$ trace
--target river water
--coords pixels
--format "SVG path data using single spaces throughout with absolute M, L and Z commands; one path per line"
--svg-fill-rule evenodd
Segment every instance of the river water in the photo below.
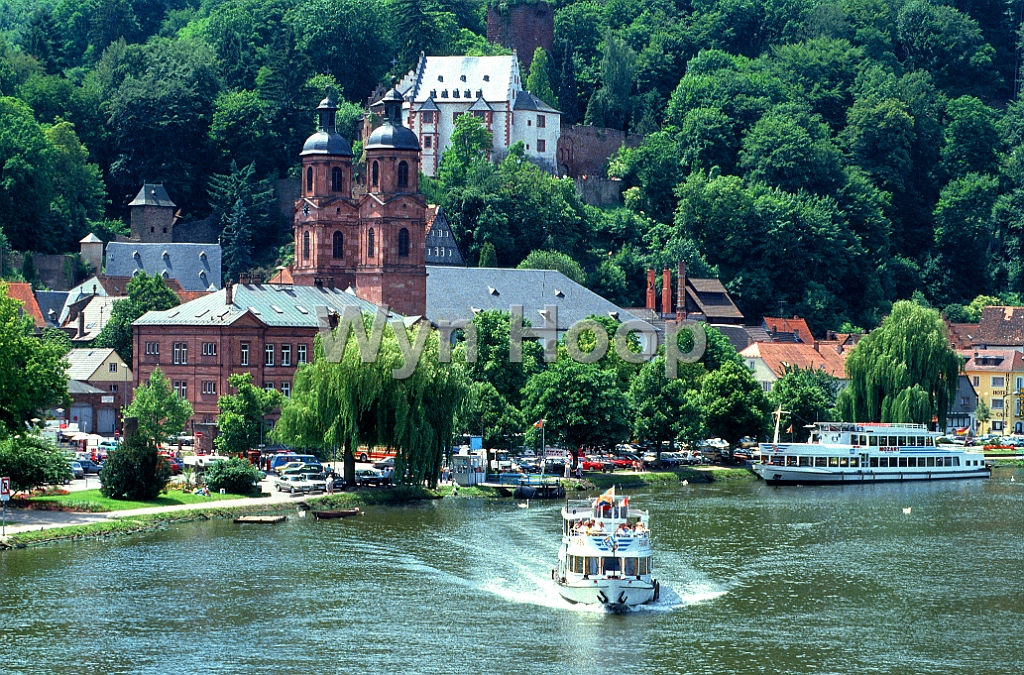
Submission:
M 611 674 L 636 673 L 767 673 L 1018 674 L 1024 672 L 1024 470 L 998 469 L 991 480 L 834 487 L 771 488 L 757 481 L 631 490 L 631 506 L 649 509 L 662 599 L 652 606 L 620 615 L 566 605 L 550 583 L 560 532 L 559 503 L 533 502 L 521 509 L 512 500 L 450 499 L 404 507 L 371 507 L 364 517 L 322 522 L 294 516 L 282 525 L 235 525 L 228 521 L 190 523 L 137 535 L 0 553 L 0 672 L 13 674 L 170 673 L 384 673 Z

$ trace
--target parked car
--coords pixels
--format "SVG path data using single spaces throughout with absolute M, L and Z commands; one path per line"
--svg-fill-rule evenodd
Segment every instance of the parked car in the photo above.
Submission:
M 595 456 L 587 456 L 581 460 L 582 468 L 585 471 L 612 471 L 615 467 L 610 463 L 605 461 L 603 458 Z
M 309 485 L 309 490 L 313 491 L 326 492 L 326 475 L 322 473 L 310 472 L 301 474 Z
M 395 460 L 392 456 L 378 461 L 373 463 L 373 468 L 381 470 L 388 468 L 394 469 L 395 465 Z
M 177 474 L 181 472 L 183 468 L 182 462 L 173 456 L 167 455 L 160 455 L 161 459 L 168 464 L 171 470 L 172 474 Z
M 302 492 L 310 492 L 311 486 L 307 480 L 300 474 L 291 474 L 293 475 L 282 476 L 274 481 L 275 488 L 280 492 L 287 492 L 291 493 Z
M 280 476 L 288 474 L 292 472 L 297 472 L 306 469 L 307 465 L 305 462 L 299 461 L 293 461 L 280 465 L 276 469 L 276 473 Z
M 362 469 L 357 469 L 355 473 L 355 482 L 357 486 L 382 486 L 385 482 L 385 478 L 380 470 L 371 468 L 366 468 Z
M 73 475 L 75 479 L 80 479 L 84 477 L 84 470 L 81 464 L 77 461 L 71 461 L 71 468 Z
M 76 460 L 81 466 L 85 474 L 98 474 L 102 468 L 102 464 L 96 463 L 87 458 L 81 458 Z

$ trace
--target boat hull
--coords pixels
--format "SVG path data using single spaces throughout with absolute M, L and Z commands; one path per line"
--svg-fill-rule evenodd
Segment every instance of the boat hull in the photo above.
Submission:
M 316 520 L 327 519 L 336 519 L 356 516 L 360 514 L 360 510 L 356 507 L 351 509 L 328 511 L 313 511 L 313 514 Z
M 879 471 L 860 470 L 840 471 L 832 471 L 807 467 L 790 467 L 761 464 L 755 464 L 751 468 L 755 473 L 769 484 L 780 485 L 860 484 L 882 482 L 921 481 L 974 478 L 988 478 L 991 474 L 989 467 L 970 468 L 942 471 L 913 470 Z
M 603 578 L 593 579 L 587 578 L 574 581 L 568 580 L 557 582 L 559 593 L 564 599 L 575 604 L 602 605 L 612 609 L 622 609 L 652 602 L 656 599 L 658 582 L 632 578 Z

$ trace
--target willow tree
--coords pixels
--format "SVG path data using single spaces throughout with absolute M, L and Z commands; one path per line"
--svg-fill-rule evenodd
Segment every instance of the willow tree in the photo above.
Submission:
M 862 339 L 846 359 L 846 370 L 850 385 L 839 396 L 838 407 L 843 419 L 853 421 L 918 423 L 928 425 L 935 423 L 944 429 L 946 415 L 957 389 L 962 360 L 949 345 L 943 320 L 938 312 L 909 301 L 900 301 L 894 305 L 891 313 L 878 328 Z
M 294 445 L 324 449 L 343 448 L 345 480 L 353 484 L 355 473 L 355 452 L 362 445 L 382 447 L 395 452 L 395 480 L 435 486 L 444 457 L 450 451 L 454 435 L 456 414 L 468 393 L 468 380 L 462 363 L 440 363 L 440 345 L 438 333 L 423 324 L 418 325 L 411 336 L 401 322 L 393 322 L 384 328 L 376 354 L 364 362 L 354 332 L 349 332 L 346 339 L 335 331 L 332 337 L 338 341 L 326 347 L 321 336 L 316 337 L 313 363 L 301 368 L 296 376 L 292 396 L 282 409 L 281 418 L 272 434 L 276 440 Z M 402 348 L 423 346 L 415 368 L 406 368 Z M 404 332 L 402 343 L 396 331 Z M 426 331 L 422 337 L 415 334 Z

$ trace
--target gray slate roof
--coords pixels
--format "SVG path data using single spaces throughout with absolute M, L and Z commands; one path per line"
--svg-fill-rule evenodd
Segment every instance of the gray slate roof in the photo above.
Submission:
M 106 250 L 106 275 L 133 277 L 139 270 L 151 275 L 159 275 L 177 280 L 185 291 L 203 291 L 221 288 L 221 248 L 219 244 L 110 242 Z
M 134 199 L 128 206 L 151 206 L 174 207 L 177 205 L 170 199 L 166 190 L 162 184 L 144 184 Z
M 71 381 L 86 381 L 92 378 L 105 359 L 109 357 L 114 350 L 110 348 L 78 348 L 70 351 L 66 357 L 69 363 L 67 372 Z
M 343 290 L 303 286 L 268 284 L 238 284 L 233 286 L 233 305 L 225 305 L 225 289 L 218 291 L 165 311 L 150 311 L 134 322 L 132 326 L 155 325 L 229 325 L 249 312 L 261 321 L 272 326 L 317 328 L 316 306 L 325 306 L 341 314 L 346 306 L 356 306 L 366 312 L 375 313 L 377 306 Z
M 66 291 L 35 291 L 36 300 L 46 322 L 49 327 L 58 327 L 60 324 L 60 318 L 64 309 L 69 293 Z M 51 310 L 53 313 L 51 319 Z
M 617 321 L 624 322 L 638 318 L 557 271 L 543 270 L 433 266 L 427 265 L 427 317 L 430 321 L 472 319 L 475 310 L 497 309 L 508 313 L 512 305 L 523 305 L 525 317 L 535 328 L 543 325 L 543 319 L 539 313 L 547 305 L 558 306 L 557 328 L 560 332 L 566 330 L 573 324 L 592 315 L 609 316 L 617 312 Z
M 109 393 L 80 381 L 72 380 L 68 382 L 68 390 L 70 395 L 106 394 Z
M 450 265 L 465 266 L 458 244 L 452 232 L 449 224 L 441 206 L 430 205 L 427 212 L 429 229 L 426 234 L 425 243 L 425 261 L 427 265 Z M 433 209 L 433 216 L 430 215 Z
M 523 110 L 544 112 L 553 113 L 559 113 L 559 111 L 553 108 L 542 100 L 525 90 L 516 91 L 516 97 L 513 106 L 513 110 Z
M 431 97 L 431 90 L 452 89 L 482 91 L 482 99 L 497 102 L 507 100 L 510 84 L 518 74 L 518 59 L 514 54 L 499 56 L 421 56 L 416 68 L 409 72 L 396 87 L 409 102 L 422 103 Z

